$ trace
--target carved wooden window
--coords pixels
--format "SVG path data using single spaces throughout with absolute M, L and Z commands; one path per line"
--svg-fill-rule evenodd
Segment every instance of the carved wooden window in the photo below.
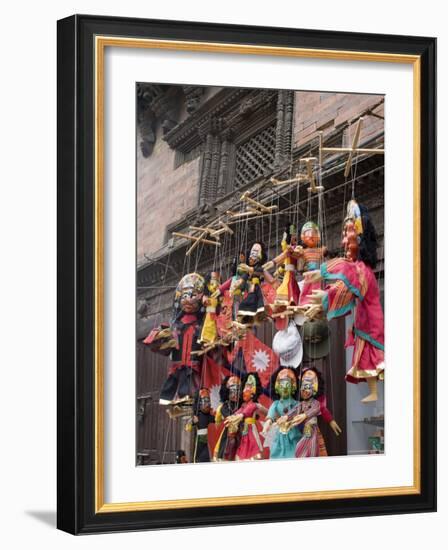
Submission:
M 200 104 L 190 116 L 167 133 L 164 138 L 175 152 L 175 168 L 186 162 L 190 161 L 200 155 L 199 205 L 211 205 L 233 191 L 250 183 L 261 176 L 268 176 L 290 161 L 293 118 L 294 92 L 281 90 L 224 88 L 207 101 Z
M 275 158 L 276 130 L 276 124 L 274 123 L 268 127 L 255 135 L 237 147 L 236 152 L 234 182 L 234 187 L 238 188 L 247 184 L 265 173 L 274 163 Z

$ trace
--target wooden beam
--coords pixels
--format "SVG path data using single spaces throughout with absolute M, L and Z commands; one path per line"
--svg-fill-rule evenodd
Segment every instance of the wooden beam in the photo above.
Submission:
M 353 151 L 355 153 L 363 153 L 384 154 L 385 150 L 381 148 L 358 148 L 354 149 L 347 147 L 339 147 L 341 148 L 335 147 L 323 147 L 322 150 L 323 153 L 339 153 L 337 152 L 345 153 L 349 153 Z

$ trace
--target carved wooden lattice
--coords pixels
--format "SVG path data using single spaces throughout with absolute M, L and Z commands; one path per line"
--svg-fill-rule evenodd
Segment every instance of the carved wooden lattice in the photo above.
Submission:
M 236 155 L 236 165 L 234 183 L 235 188 L 240 187 L 252 181 L 265 173 L 266 169 L 274 163 L 275 157 L 276 135 L 276 126 L 273 124 L 252 137 L 237 148 Z

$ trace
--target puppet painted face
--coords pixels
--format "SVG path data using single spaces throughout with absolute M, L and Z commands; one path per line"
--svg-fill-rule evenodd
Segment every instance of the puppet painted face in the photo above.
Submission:
M 355 226 L 355 222 L 350 219 L 345 221 L 342 237 L 342 245 L 343 245 L 346 258 L 352 261 L 356 261 L 358 257 L 359 249 L 359 238 L 356 231 Z
M 295 391 L 297 386 L 294 374 L 288 369 L 282 369 L 279 373 L 276 380 L 275 387 L 276 392 L 279 394 L 281 399 L 286 399 L 290 398 Z
M 249 265 L 253 266 L 254 265 L 262 260 L 263 253 L 262 251 L 262 247 L 260 243 L 254 243 L 250 251 L 249 258 Z
M 227 382 L 227 387 L 229 391 L 229 400 L 235 402 L 239 400 L 240 393 L 241 389 L 241 381 L 239 377 L 235 376 L 231 376 Z
M 199 395 L 199 407 L 200 411 L 206 414 L 210 412 L 211 405 L 210 394 L 208 389 L 204 388 L 200 390 Z
M 316 395 L 318 388 L 318 379 L 316 373 L 308 370 L 303 373 L 300 391 L 301 398 L 305 401 L 308 400 Z
M 202 276 L 196 273 L 191 273 L 184 276 L 178 284 L 176 291 L 176 294 L 179 298 L 181 310 L 185 313 L 193 313 L 198 311 L 201 305 L 204 291 L 204 280 Z
M 208 290 L 212 293 L 216 291 L 219 287 L 220 283 L 220 277 L 219 273 L 215 272 L 211 272 L 210 280 L 208 284 Z
M 243 400 L 244 402 L 248 402 L 252 399 L 256 392 L 257 387 L 256 386 L 256 380 L 254 376 L 250 375 L 249 375 L 245 384 L 243 391 Z
M 313 222 L 306 222 L 302 228 L 301 233 L 301 239 L 305 246 L 309 248 L 314 248 L 319 246 L 321 237 L 319 227 Z

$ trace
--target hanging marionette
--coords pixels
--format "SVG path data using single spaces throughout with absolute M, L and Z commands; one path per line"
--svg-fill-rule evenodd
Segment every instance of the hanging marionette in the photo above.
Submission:
M 257 373 L 247 373 L 244 378 L 242 383 L 243 391 L 243 403 L 239 409 L 232 415 L 226 418 L 224 422 L 226 426 L 239 429 L 240 435 L 235 458 L 237 460 L 253 460 L 262 458 L 263 447 L 256 423 L 260 414 L 266 415 L 267 409 L 257 401 L 262 390 L 261 383 Z
M 274 304 L 276 306 L 299 305 L 300 291 L 296 278 L 297 264 L 297 260 L 302 247 L 298 247 L 298 237 L 296 229 L 294 225 L 288 223 L 285 230 L 281 244 L 282 252 L 272 260 L 266 263 L 263 267 L 266 271 L 272 270 L 276 266 L 284 266 L 284 272 L 281 284 L 276 289 L 276 296 Z
M 201 358 L 191 352 L 202 349 L 198 342 L 203 314 L 202 309 L 202 300 L 204 292 L 204 278 L 196 273 L 191 273 L 184 276 L 179 282 L 176 289 L 173 313 L 173 319 L 170 325 L 173 345 L 171 352 L 171 361 L 167 378 L 163 384 L 160 393 L 160 403 L 166 405 L 172 405 L 191 402 L 193 395 L 199 386 Z
M 314 398 L 319 402 L 320 408 L 319 416 L 328 424 L 336 436 L 339 436 L 342 432 L 342 430 L 334 418 L 327 406 L 327 401 L 325 391 L 325 384 L 321 374 L 314 366 L 304 366 L 301 371 L 300 380 L 301 381 L 305 375 L 312 377 L 314 375 L 317 379 L 317 392 Z M 317 432 L 319 451 L 319 456 L 327 456 L 327 452 L 325 442 L 318 425 Z
M 273 427 L 273 424 L 281 417 L 286 415 L 297 406 L 297 393 L 298 385 L 296 372 L 294 368 L 281 366 L 271 377 L 271 395 L 277 398 L 271 405 L 268 411 L 262 434 L 265 438 L 270 430 L 276 430 L 272 436 L 270 446 L 270 458 L 274 459 L 289 458 L 294 458 L 296 446 L 301 436 L 299 428 L 296 425 L 286 432 L 278 430 L 277 426 Z
M 304 246 L 299 253 L 302 259 L 301 271 L 304 273 L 319 269 L 324 257 L 327 253 L 327 249 L 325 246 L 321 246 L 321 233 L 318 225 L 312 221 L 308 221 L 303 226 L 301 232 L 301 240 Z M 310 297 L 313 290 L 320 289 L 320 282 L 309 282 L 305 279 L 301 292 L 299 305 L 305 305 L 310 303 Z
M 320 406 L 319 402 L 316 398 L 318 391 L 318 377 L 316 372 L 310 369 L 306 369 L 302 374 L 300 388 L 300 400 L 296 407 L 290 412 L 277 420 L 279 431 L 287 433 L 296 426 L 299 426 L 302 432 L 302 436 L 297 443 L 294 454 L 296 458 L 316 457 L 320 455 L 319 433 L 317 421 L 317 417 L 320 413 Z
M 215 422 L 215 418 L 211 413 L 211 402 L 209 389 L 203 387 L 196 393 L 193 408 L 193 416 L 186 426 L 186 431 L 195 430 L 195 439 L 193 457 L 193 463 L 206 462 L 210 462 L 210 453 L 208 443 L 208 430 L 209 424 Z
M 213 298 L 223 297 L 222 301 L 225 306 L 225 314 L 228 325 L 237 319 L 238 310 L 244 294 L 248 287 L 249 269 L 246 263 L 246 257 L 244 253 L 240 252 L 237 258 L 234 259 L 232 266 L 232 276 L 223 283 L 219 287 L 212 295 Z
M 263 269 L 263 265 L 266 261 L 266 255 L 264 243 L 257 241 L 253 243 L 249 253 L 246 266 L 240 264 L 240 269 L 245 270 L 248 274 L 248 291 L 246 296 L 241 302 L 239 306 L 237 317 L 238 322 L 245 325 L 258 324 L 265 316 L 265 307 L 261 284 L 262 279 L 266 276 L 271 281 L 271 276 Z
M 232 375 L 226 377 L 222 382 L 220 390 L 220 396 L 221 404 L 216 408 L 215 419 L 216 425 L 220 425 L 228 418 L 235 414 L 242 402 L 241 393 L 241 380 L 238 376 Z M 231 461 L 235 460 L 236 452 L 239 441 L 239 431 L 238 426 L 232 425 L 224 425 L 214 450 L 213 457 L 213 461 Z
M 219 289 L 220 281 L 220 276 L 218 272 L 212 272 L 206 280 L 205 292 L 202 300 L 206 310 L 205 317 L 203 323 L 201 334 L 199 339 L 199 343 L 204 344 L 211 344 L 218 339 L 217 318 L 217 308 L 219 303 L 219 299 L 215 292 Z
M 377 262 L 377 239 L 375 229 L 366 208 L 351 200 L 348 205 L 343 227 L 342 242 L 346 258 L 337 258 L 322 264 L 320 270 L 306 274 L 307 282 L 316 282 L 323 279 L 327 285 L 324 290 L 314 290 L 311 299 L 312 303 L 306 314 L 310 318 L 324 314 L 328 320 L 354 312 L 354 323 L 345 346 L 354 346 L 352 364 L 346 376 L 346 380 L 352 383 L 367 382 L 370 393 L 361 401 L 365 403 L 377 400 L 377 380 L 384 378 L 384 324 L 379 287 L 373 271 Z
M 303 326 L 303 348 L 305 356 L 314 363 L 317 360 L 325 358 L 330 352 L 329 324 L 327 320 L 321 319 L 307 320 Z M 324 384 L 321 374 L 314 367 L 307 365 L 302 368 L 302 370 L 314 370 L 318 377 L 318 393 L 316 396 L 320 405 L 320 414 L 323 420 L 329 425 L 336 436 L 343 432 L 334 419 L 331 412 L 327 407 L 327 403 Z

